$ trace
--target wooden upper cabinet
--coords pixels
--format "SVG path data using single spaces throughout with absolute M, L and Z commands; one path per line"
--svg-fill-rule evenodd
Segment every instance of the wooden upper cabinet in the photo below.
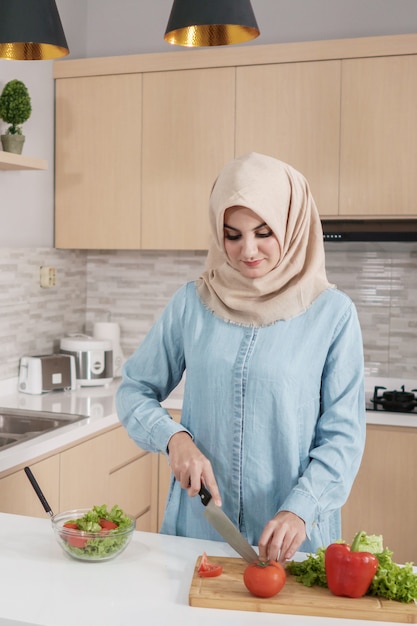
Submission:
M 416 216 L 417 180 L 417 35 L 248 47 L 174 53 L 66 61 L 56 63 L 56 143 L 55 242 L 56 248 L 105 249 L 206 250 L 209 243 L 208 205 L 211 188 L 219 172 L 230 159 L 252 151 L 268 154 L 289 163 L 307 177 L 321 217 L 356 219 Z
M 142 78 L 140 74 L 67 78 L 56 81 L 56 181 L 55 204 L 55 247 L 68 248 L 136 249 L 140 247 L 141 123 L 141 100 Z
M 351 216 L 416 216 L 417 180 L 417 55 L 412 55 L 345 60 L 342 63 L 342 113 L 341 136 L 340 213 Z
M 142 193 L 142 249 L 155 249 L 206 250 L 209 242 L 208 206 L 211 189 L 216 177 L 226 162 L 234 158 L 235 68 L 210 68 L 148 73 L 143 76 L 143 146 Z
M 336 215 L 338 210 L 339 145 L 340 123 L 340 61 L 318 61 L 241 67 L 237 68 L 236 111 L 236 154 L 240 155 L 252 151 L 268 154 L 288 163 L 301 172 L 307 179 L 321 215 Z

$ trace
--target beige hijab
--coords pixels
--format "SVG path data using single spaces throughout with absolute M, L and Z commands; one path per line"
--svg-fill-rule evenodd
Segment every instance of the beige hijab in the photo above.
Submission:
M 197 282 L 197 291 L 204 304 L 217 315 L 225 320 L 248 326 L 263 326 L 291 318 L 305 311 L 323 291 L 333 286 L 327 281 L 322 227 L 317 209 L 306 179 L 292 167 L 274 158 L 256 153 L 250 153 L 228 163 L 219 174 L 211 193 L 209 211 L 212 239 L 206 263 L 206 269 Z M 229 264 L 224 245 L 224 214 L 226 209 L 233 206 L 243 206 L 252 210 L 272 229 L 280 245 L 281 256 L 277 266 L 263 277 L 251 279 L 243 276 Z

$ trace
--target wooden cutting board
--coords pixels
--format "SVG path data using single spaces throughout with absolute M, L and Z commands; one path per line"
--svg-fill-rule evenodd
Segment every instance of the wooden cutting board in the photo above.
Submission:
M 408 604 L 367 596 L 355 599 L 334 596 L 327 588 L 315 587 L 309 588 L 296 581 L 294 576 L 288 574 L 286 584 L 279 594 L 269 599 L 258 598 L 249 593 L 243 582 L 243 573 L 247 563 L 243 559 L 227 557 L 209 557 L 210 562 L 223 565 L 223 573 L 219 577 L 209 578 L 199 578 L 197 571 L 201 556 L 197 559 L 189 594 L 189 605 L 196 607 L 303 615 L 380 621 L 384 622 L 417 623 L 417 606 L 414 602 Z

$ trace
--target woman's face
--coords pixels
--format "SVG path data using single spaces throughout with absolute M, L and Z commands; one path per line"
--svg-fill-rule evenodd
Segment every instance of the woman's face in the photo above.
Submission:
M 224 217 L 224 244 L 226 253 L 231 266 L 237 270 L 244 276 L 250 278 L 258 278 L 262 277 L 275 268 L 280 259 L 280 247 L 276 237 L 268 225 L 255 213 L 249 208 L 238 206 L 227 208 Z

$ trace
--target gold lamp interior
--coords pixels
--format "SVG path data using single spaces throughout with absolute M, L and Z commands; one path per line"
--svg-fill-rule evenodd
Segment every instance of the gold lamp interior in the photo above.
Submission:
M 164 39 L 169 43 L 189 47 L 199 47 L 229 45 L 247 42 L 259 36 L 260 32 L 249 0 L 174 0 Z
M 56 5 L 55 0 L 0 0 L 0 58 L 12 60 L 47 60 L 62 57 L 69 54 L 69 50 Z

